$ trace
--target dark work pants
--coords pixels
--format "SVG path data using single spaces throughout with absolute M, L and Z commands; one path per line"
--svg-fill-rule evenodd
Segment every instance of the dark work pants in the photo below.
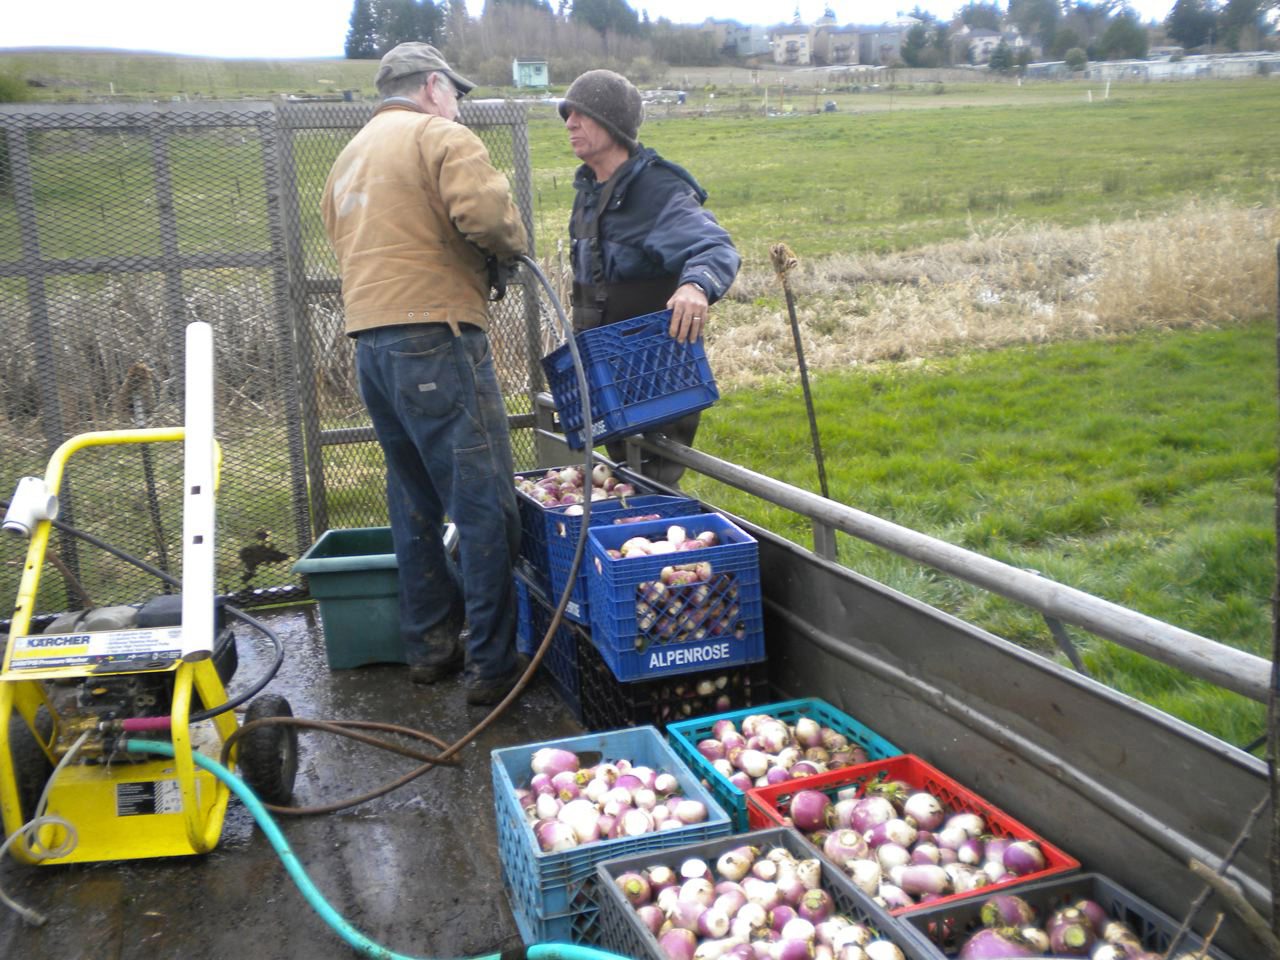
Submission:
M 506 413 L 486 333 L 465 323 L 456 337 L 448 325 L 434 323 L 380 328 L 359 333 L 356 360 L 359 388 L 387 463 L 387 497 L 400 581 L 400 626 L 410 664 L 446 661 L 452 649 L 426 649 L 427 631 L 465 611 L 471 639 L 466 654 L 468 675 L 484 683 L 510 675 L 515 668 L 515 599 L 512 572 L 521 534 L 513 482 L 514 471 Z M 458 530 L 460 571 L 455 569 L 444 548 L 442 534 L 446 514 Z

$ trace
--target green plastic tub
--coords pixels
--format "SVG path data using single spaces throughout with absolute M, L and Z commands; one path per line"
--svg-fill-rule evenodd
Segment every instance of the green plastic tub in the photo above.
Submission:
M 293 571 L 307 576 L 311 594 L 319 603 L 329 669 L 347 669 L 375 663 L 405 663 L 405 656 L 399 626 L 398 589 L 398 568 L 389 526 L 372 528 L 332 529 L 323 534 L 293 566 Z

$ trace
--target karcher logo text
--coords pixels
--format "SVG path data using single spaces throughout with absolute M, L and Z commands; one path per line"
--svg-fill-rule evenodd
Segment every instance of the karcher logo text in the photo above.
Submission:
M 28 648 L 37 648 L 79 646 L 88 644 L 90 640 L 89 635 L 69 635 L 65 636 L 37 637 L 27 637 L 27 644 Z

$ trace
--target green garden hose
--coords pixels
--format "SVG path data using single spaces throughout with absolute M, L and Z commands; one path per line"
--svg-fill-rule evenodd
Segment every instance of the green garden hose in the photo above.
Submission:
M 193 755 L 196 763 L 224 782 L 249 810 L 280 857 L 290 875 L 309 904 L 343 940 L 363 955 L 381 960 L 420 960 L 387 949 L 377 944 L 357 930 L 330 905 L 314 884 L 290 847 L 287 840 L 263 804 L 243 781 L 220 763 L 197 752 Z M 522 956 L 532 960 L 628 960 L 615 954 L 585 946 L 555 943 L 534 945 L 523 950 L 483 955 L 470 960 L 517 960 Z M 174 757 L 172 744 L 152 740 L 128 739 L 122 742 L 126 751 Z

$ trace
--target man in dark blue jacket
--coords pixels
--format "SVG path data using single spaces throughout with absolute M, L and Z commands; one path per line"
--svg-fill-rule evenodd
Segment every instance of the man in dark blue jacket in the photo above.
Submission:
M 575 176 L 576 193 L 571 220 L 574 328 L 579 331 L 666 309 L 672 310 L 670 334 L 683 343 L 701 338 L 708 318 L 708 308 L 726 293 L 737 273 L 741 260 L 728 234 L 702 205 L 708 195 L 688 172 L 636 141 L 644 111 L 639 91 L 625 78 L 609 70 L 593 70 L 579 76 L 559 105 L 573 151 L 583 163 Z M 643 474 L 665 485 L 675 485 L 684 467 L 652 455 L 642 465 Z M 677 442 L 690 446 L 696 433 L 700 414 L 694 413 L 654 429 Z M 606 447 L 614 461 L 625 456 L 623 443 L 609 443 Z

